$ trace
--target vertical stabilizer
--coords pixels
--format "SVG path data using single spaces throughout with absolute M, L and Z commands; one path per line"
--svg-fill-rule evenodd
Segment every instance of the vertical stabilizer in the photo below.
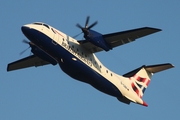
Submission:
M 168 69 L 174 67 L 172 64 L 168 63 L 166 64 L 160 64 L 156 65 L 146 66 L 145 65 L 130 72 L 122 76 L 127 77 L 129 77 L 130 81 L 131 79 L 131 84 L 132 88 L 141 99 L 143 95 L 149 84 L 151 80 L 152 75 L 155 73 Z
M 153 73 L 150 72 L 145 69 L 145 67 L 142 67 L 134 76 L 130 77 L 131 82 L 132 80 L 131 85 L 133 89 L 137 94 L 141 99 L 143 95 L 150 82 L 151 78 L 153 74 Z

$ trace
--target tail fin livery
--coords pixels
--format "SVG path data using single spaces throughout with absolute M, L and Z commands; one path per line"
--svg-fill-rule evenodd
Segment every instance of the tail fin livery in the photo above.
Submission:
M 160 64 L 156 65 L 146 66 L 145 65 L 130 72 L 122 76 L 127 77 L 131 80 L 131 84 L 132 88 L 137 95 L 138 95 L 141 99 L 143 95 L 150 82 L 151 78 L 153 74 L 167 69 L 174 67 L 172 64 L 166 63 L 168 64 Z M 143 100 L 143 104 L 145 103 Z
M 147 71 L 145 68 L 146 67 L 142 67 L 135 75 L 129 78 L 132 82 L 131 81 L 131 85 L 133 89 L 137 94 L 141 99 L 143 95 L 150 82 L 150 80 L 153 74 L 152 73 Z

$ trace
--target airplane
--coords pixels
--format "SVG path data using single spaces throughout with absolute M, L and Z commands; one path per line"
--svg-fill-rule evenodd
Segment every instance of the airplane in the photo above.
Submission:
M 161 29 L 153 28 L 149 27 L 145 27 L 129 30 L 107 34 L 102 34 L 98 32 L 90 29 L 95 26 L 98 22 L 96 21 L 88 27 L 90 17 L 88 16 L 85 22 L 85 27 L 83 27 L 79 24 L 75 25 L 81 29 L 84 35 L 84 39 L 79 41 L 74 38 L 69 36 L 53 27 L 45 23 L 41 22 L 36 22 L 29 24 L 23 25 L 21 28 L 23 34 L 31 41 L 23 40 L 23 42 L 29 45 L 33 54 L 27 57 L 8 64 L 7 71 L 11 71 L 34 66 L 37 67 L 50 64 L 53 65 L 59 65 L 62 71 L 74 79 L 89 84 L 98 90 L 104 93 L 117 98 L 121 102 L 126 104 L 135 103 L 144 106 L 149 106 L 142 98 L 144 93 L 147 88 L 154 73 L 156 73 L 174 67 L 172 64 L 168 63 L 152 65 L 144 65 L 123 75 L 119 75 L 105 67 L 96 56 L 95 53 L 103 51 L 107 52 L 118 46 L 120 46 L 134 41 L 139 38 L 161 31 Z

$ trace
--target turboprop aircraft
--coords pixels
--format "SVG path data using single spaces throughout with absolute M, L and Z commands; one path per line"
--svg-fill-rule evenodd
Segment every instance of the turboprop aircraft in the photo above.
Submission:
M 22 25 L 21 29 L 23 33 L 31 42 L 25 40 L 22 42 L 29 44 L 31 51 L 34 54 L 27 57 L 8 64 L 7 71 L 10 71 L 30 67 L 34 66 L 37 67 L 50 64 L 53 65 L 59 65 L 62 70 L 71 77 L 75 79 L 89 84 L 98 90 L 109 95 L 116 97 L 120 101 L 129 105 L 131 102 L 139 104 L 144 106 L 148 106 L 146 102 L 142 98 L 144 93 L 150 82 L 151 77 L 155 73 L 174 67 L 172 64 L 168 63 L 148 66 L 144 65 L 132 71 L 121 76 L 115 73 L 104 66 L 98 59 L 95 54 L 96 52 L 105 51 L 107 52 L 118 46 L 134 41 L 139 38 L 153 33 L 161 31 L 160 29 L 148 27 L 144 27 L 136 29 L 119 32 L 107 34 L 102 34 L 91 29 L 93 27 L 97 24 L 97 21 L 92 24 L 88 26 L 90 16 L 88 16 L 85 23 L 85 27 L 83 27 L 79 24 L 75 25 L 81 29 L 84 34 L 84 39 L 78 41 L 62 32 L 47 24 L 41 22 L 37 22 L 30 24 Z

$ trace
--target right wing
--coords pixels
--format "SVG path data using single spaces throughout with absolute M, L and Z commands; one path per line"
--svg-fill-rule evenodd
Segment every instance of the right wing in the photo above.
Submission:
M 45 61 L 34 55 L 32 55 L 30 56 L 17 61 L 13 62 L 9 64 L 8 63 L 7 70 L 8 71 L 10 71 L 24 68 L 31 67 L 35 66 L 36 67 L 45 65 L 50 64 L 49 62 Z

